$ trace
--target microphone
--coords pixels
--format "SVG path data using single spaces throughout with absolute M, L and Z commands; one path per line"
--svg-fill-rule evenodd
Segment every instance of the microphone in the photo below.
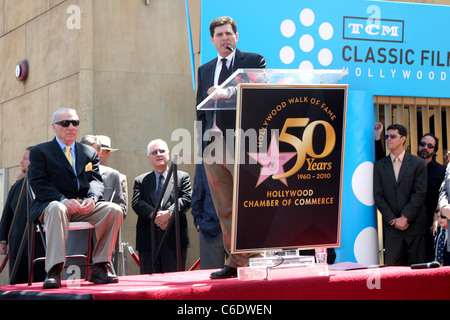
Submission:
M 230 46 L 232 45 L 227 45 L 226 47 L 229 51 L 234 52 L 235 50 L 236 49 Z M 234 72 L 234 62 L 235 56 L 233 56 L 231 67 Z
M 411 269 L 419 269 L 434 268 L 438 268 L 440 266 L 439 262 L 436 261 L 432 261 L 434 262 L 426 263 L 413 264 L 409 267 L 411 267 Z

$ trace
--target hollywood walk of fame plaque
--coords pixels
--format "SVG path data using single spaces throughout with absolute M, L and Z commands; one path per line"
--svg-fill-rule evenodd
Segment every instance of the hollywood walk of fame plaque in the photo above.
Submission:
M 237 88 L 237 105 L 235 166 L 234 177 L 232 244 L 231 248 L 233 253 L 255 252 L 285 249 L 300 249 L 324 247 L 338 247 L 340 240 L 340 229 L 346 106 L 348 85 L 326 84 L 313 85 L 271 84 L 254 84 L 239 84 Z

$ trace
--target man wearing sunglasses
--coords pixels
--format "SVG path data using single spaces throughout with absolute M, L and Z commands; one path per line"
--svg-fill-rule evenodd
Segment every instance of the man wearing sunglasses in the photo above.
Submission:
M 29 180 L 34 196 L 32 201 L 30 214 L 33 221 L 39 221 L 44 224 L 47 245 L 45 267 L 47 275 L 43 285 L 44 289 L 61 287 L 61 272 L 65 262 L 65 244 L 68 234 L 68 224 L 72 221 L 86 221 L 95 226 L 95 234 L 97 242 L 93 252 L 93 259 L 94 266 L 90 268 L 89 281 L 98 284 L 118 282 L 118 278 L 109 272 L 107 265 L 111 260 L 112 253 L 120 225 L 123 219 L 121 207 L 113 203 L 101 201 L 104 190 L 102 178 L 99 169 L 99 161 L 98 154 L 90 147 L 76 142 L 80 122 L 75 109 L 62 108 L 53 113 L 52 126 L 56 136 L 53 140 L 35 146 L 30 153 Z
M 375 163 L 374 168 L 373 186 L 375 203 L 383 218 L 383 228 L 385 243 L 385 264 L 406 266 L 411 264 L 427 262 L 425 236 L 428 230 L 426 210 L 424 204 L 427 188 L 427 173 L 425 161 L 404 151 L 407 132 L 405 127 L 396 123 L 387 128 L 386 145 L 390 151 L 389 155 Z
M 136 248 L 139 252 L 140 266 L 140 274 L 173 272 L 177 271 L 177 261 L 176 232 L 175 223 L 167 230 L 171 218 L 174 212 L 175 205 L 173 175 L 167 183 L 167 187 L 164 193 L 162 191 L 168 177 L 169 150 L 167 144 L 162 140 L 158 139 L 150 142 L 147 147 L 147 158 L 154 169 L 135 178 L 133 191 L 132 206 L 138 217 L 136 228 Z M 181 257 L 181 267 L 184 271 L 187 255 L 187 248 L 189 244 L 187 219 L 186 214 L 191 204 L 191 185 L 189 175 L 185 172 L 178 170 L 178 193 Z M 157 253 L 152 250 L 151 218 L 155 215 L 155 233 L 154 250 L 158 250 L 166 231 L 169 232 L 165 243 L 161 248 L 160 254 L 153 264 L 153 255 Z M 157 208 L 159 198 L 163 199 Z
M 425 200 L 425 205 L 427 212 L 427 222 L 431 230 L 433 224 L 435 211 L 439 196 L 439 190 L 445 175 L 445 167 L 436 161 L 436 156 L 439 149 L 439 139 L 431 133 L 426 133 L 420 140 L 418 148 L 418 156 L 424 159 L 427 164 L 427 174 L 428 178 L 427 187 L 427 192 Z M 432 254 L 431 250 L 432 246 L 433 236 L 431 232 L 428 232 L 426 237 L 427 245 L 427 256 L 431 258 Z
M 440 189 L 439 202 L 439 207 L 442 215 L 446 217 L 447 219 L 447 223 L 450 219 L 450 164 L 448 164 L 446 168 L 445 177 Z M 447 241 L 447 251 L 449 251 L 450 253 L 450 241 Z

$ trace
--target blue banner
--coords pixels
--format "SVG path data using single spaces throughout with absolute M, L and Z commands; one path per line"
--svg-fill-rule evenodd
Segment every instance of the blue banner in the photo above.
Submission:
M 303 68 L 326 69 L 347 69 L 349 74 L 342 83 L 349 83 L 351 89 L 368 91 L 374 95 L 415 96 L 450 98 L 450 42 L 445 36 L 448 32 L 447 22 L 450 17 L 450 7 L 446 6 L 378 1 L 348 0 L 344 1 L 324 0 L 228 0 L 226 7 L 221 0 L 202 0 L 202 9 L 201 62 L 205 63 L 218 55 L 211 44 L 208 30 L 209 24 L 216 17 L 226 15 L 233 17 L 238 25 L 239 40 L 237 46 L 240 50 L 260 53 L 266 57 L 268 69 L 292 69 Z
M 375 265 L 378 261 L 378 251 L 376 217 L 372 188 L 374 153 L 374 138 L 373 95 L 431 97 L 450 98 L 450 43 L 446 24 L 450 17 L 450 6 L 445 6 L 379 1 L 349 0 L 343 1 L 323 0 L 228 0 L 226 7 L 220 0 L 202 0 L 201 64 L 216 57 L 217 53 L 210 40 L 209 25 L 212 20 L 220 16 L 230 16 L 237 21 L 239 37 L 237 47 L 243 51 L 255 52 L 264 55 L 269 69 L 347 69 L 349 74 L 340 83 L 349 84 L 343 191 L 341 237 L 340 248 L 336 249 L 337 257 L 336 262 L 351 261 Z

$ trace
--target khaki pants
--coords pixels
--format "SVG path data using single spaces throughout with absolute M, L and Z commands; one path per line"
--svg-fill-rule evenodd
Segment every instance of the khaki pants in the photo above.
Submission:
M 97 242 L 92 255 L 92 259 L 93 263 L 110 262 L 120 225 L 123 219 L 122 211 L 121 207 L 116 204 L 109 202 L 98 202 L 90 214 L 86 215 L 76 214 L 70 214 L 64 204 L 57 201 L 52 201 L 46 208 L 40 218 L 40 221 L 44 223 L 47 247 L 46 254 L 45 270 L 48 272 L 53 266 L 59 263 L 65 263 L 65 243 L 68 236 L 68 230 L 69 222 L 78 222 L 82 221 L 91 223 L 94 227 Z
M 221 137 L 216 137 L 214 144 L 217 146 L 222 146 L 221 151 L 218 147 L 215 152 L 209 152 L 208 147 L 205 149 L 204 158 L 205 169 L 211 194 L 216 211 L 219 218 L 223 235 L 223 241 L 225 249 L 229 256 L 228 257 L 225 264 L 233 268 L 241 267 L 246 265 L 250 257 L 260 256 L 260 254 L 231 254 L 232 218 L 233 190 L 234 167 L 234 163 L 226 163 L 233 158 L 226 146 L 225 140 Z M 223 152 L 218 157 L 217 152 Z

